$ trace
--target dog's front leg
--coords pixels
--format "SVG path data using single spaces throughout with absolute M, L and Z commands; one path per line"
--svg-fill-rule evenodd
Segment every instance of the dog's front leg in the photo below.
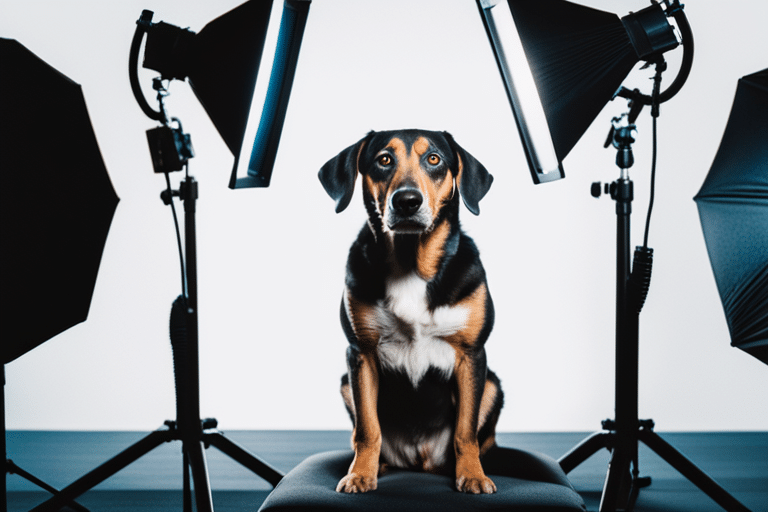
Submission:
M 484 354 L 461 353 L 457 350 L 457 359 L 455 367 L 455 373 L 458 391 L 458 408 L 454 444 L 456 456 L 456 486 L 459 491 L 476 494 L 496 492 L 496 487 L 492 480 L 485 475 L 480 460 L 480 451 L 477 437 L 479 408 L 484 388 L 486 368 Z
M 377 411 L 378 387 L 378 373 L 375 356 L 372 352 L 362 352 L 351 346 L 348 350 L 349 378 L 353 399 L 354 427 L 352 441 L 355 455 L 348 473 L 339 483 L 337 487 L 338 492 L 354 493 L 371 491 L 376 489 L 382 438 Z

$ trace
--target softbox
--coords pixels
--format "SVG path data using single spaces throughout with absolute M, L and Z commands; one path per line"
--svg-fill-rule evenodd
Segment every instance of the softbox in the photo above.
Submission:
M 659 3 L 621 18 L 614 14 L 562 0 L 476 0 L 510 100 L 534 182 L 539 183 L 564 178 L 562 162 L 606 104 L 615 97 L 623 81 L 638 62 L 653 59 L 680 44 Z

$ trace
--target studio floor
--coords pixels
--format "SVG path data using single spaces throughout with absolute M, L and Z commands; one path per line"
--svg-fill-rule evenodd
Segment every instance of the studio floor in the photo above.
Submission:
M 686 456 L 753 512 L 768 512 L 768 432 L 678 433 L 660 433 L 661 436 Z M 15 464 L 51 485 L 60 489 L 99 465 L 146 435 L 140 432 L 64 432 L 8 431 L 6 451 Z M 179 443 L 166 443 L 80 497 L 77 501 L 93 512 L 154 511 L 182 510 L 182 463 Z M 311 454 L 323 451 L 349 448 L 349 432 L 344 431 L 231 431 L 224 434 L 284 473 Z M 635 509 L 639 512 L 707 512 L 723 509 L 641 443 L 639 458 L 641 476 L 651 476 L 652 484 L 641 491 Z M 256 511 L 269 493 L 268 484 L 215 449 L 206 451 L 215 511 Z M 589 433 L 507 433 L 498 435 L 499 445 L 537 451 L 558 458 L 584 438 Z M 573 470 L 569 477 L 577 491 L 582 495 L 590 511 L 598 510 L 602 486 L 608 463 L 608 451 L 601 451 Z M 30 510 L 49 496 L 17 475 L 7 475 L 8 511 L 15 512 Z

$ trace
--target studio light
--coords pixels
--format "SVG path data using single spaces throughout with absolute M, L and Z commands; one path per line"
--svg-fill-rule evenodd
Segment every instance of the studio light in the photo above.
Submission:
M 162 80 L 187 80 L 235 159 L 229 182 L 229 188 L 269 187 L 270 182 L 289 99 L 311 0 L 286 0 L 274 9 L 272 0 L 250 0 L 207 24 L 199 33 L 162 22 L 152 23 L 152 11 L 144 11 L 139 19 L 131 48 L 129 67 L 133 92 L 143 111 L 151 118 L 168 124 L 163 108 L 154 109 L 145 98 L 140 87 L 137 68 L 142 42 L 147 36 L 142 67 L 158 71 Z
M 205 451 L 211 445 L 275 487 L 282 478 L 282 473 L 229 439 L 216 429 L 218 420 L 200 417 L 198 292 L 197 288 L 196 205 L 199 184 L 189 172 L 188 162 L 194 155 L 190 136 L 183 132 L 180 120 L 167 114 L 164 101 L 167 94 L 166 81 L 187 80 L 235 158 L 229 188 L 265 187 L 269 185 L 309 7 L 310 0 L 284 0 L 283 8 L 273 12 L 272 0 L 250 0 L 209 23 L 198 33 L 162 22 L 152 23 L 152 11 L 144 10 L 138 21 L 129 56 L 129 74 L 132 91 L 143 112 L 161 125 L 147 131 L 154 171 L 165 175 L 167 188 L 159 197 L 172 208 L 180 259 L 182 293 L 171 306 L 170 330 L 176 393 L 176 417 L 69 485 L 35 508 L 35 512 L 57 511 L 85 492 L 166 442 L 181 441 L 183 458 L 183 510 L 192 510 L 193 496 L 196 511 L 213 512 L 213 502 Z M 138 61 L 145 36 L 144 67 L 161 73 L 151 82 L 157 94 L 157 109 L 153 108 L 144 96 L 139 80 Z M 184 237 L 179 228 L 174 202 L 177 197 L 184 205 Z M 170 172 L 186 171 L 178 189 L 172 189 Z M 245 168 L 245 176 L 239 177 L 236 170 Z
M 637 63 L 644 61 L 651 63 L 658 62 L 662 54 L 677 47 L 682 39 L 685 49 L 682 63 L 676 79 L 660 96 L 660 103 L 670 99 L 681 88 L 689 73 L 693 57 L 691 30 L 678 0 L 655 3 L 640 11 L 620 18 L 615 14 L 560 0 L 476 0 L 481 14 L 515 118 L 534 183 L 548 182 L 565 177 L 562 162 L 606 104 L 618 95 L 632 98 L 639 106 L 651 104 L 651 98 L 622 88 L 622 83 Z M 669 18 L 674 18 L 681 36 L 680 41 Z
M 693 36 L 679 0 L 664 0 L 624 17 L 561 0 L 477 0 L 478 5 L 517 124 L 534 183 L 553 181 L 564 177 L 562 162 L 606 104 L 618 95 L 628 100 L 628 112 L 614 119 L 606 147 L 612 144 L 617 150 L 616 164 L 621 171 L 620 178 L 605 188 L 616 203 L 616 263 L 615 418 L 603 421 L 603 430 L 588 437 L 557 461 L 567 474 L 599 450 L 608 449 L 611 454 L 600 503 L 599 512 L 632 510 L 640 489 L 652 483 L 650 477 L 640 477 L 638 444 L 642 442 L 728 511 L 745 511 L 744 506 L 655 432 L 653 420 L 642 420 L 638 418 L 639 318 L 650 284 L 653 250 L 648 245 L 648 227 L 653 204 L 656 154 L 656 126 L 661 104 L 679 93 L 689 74 L 693 58 Z M 636 248 L 634 260 L 630 262 L 630 220 L 634 193 L 629 171 L 634 161 L 632 145 L 635 141 L 635 121 L 645 105 L 650 105 L 653 122 L 653 148 L 650 201 L 643 245 Z M 641 61 L 655 67 L 652 93 L 648 95 L 620 86 L 630 72 Z M 662 74 L 667 67 L 663 54 L 683 44 L 684 51 L 678 74 L 665 91 L 661 90 Z M 593 183 L 593 195 L 599 198 L 604 187 Z M 680 39 L 668 18 L 674 18 Z
M 3 388 L 0 394 L 0 469 L 0 510 L 7 511 L 6 475 L 15 474 L 43 490 L 56 493 L 55 488 L 16 465 L 6 454 L 5 396 L 5 366 L 88 318 L 100 267 L 115 212 L 119 201 L 106 168 L 91 121 L 82 87 L 36 55 L 16 40 L 0 38 L 0 167 L 3 171 L 0 189 L 0 308 L 3 312 L 3 338 L 0 344 L 0 360 L 3 366 Z M 68 500 L 71 509 L 83 511 L 82 505 Z

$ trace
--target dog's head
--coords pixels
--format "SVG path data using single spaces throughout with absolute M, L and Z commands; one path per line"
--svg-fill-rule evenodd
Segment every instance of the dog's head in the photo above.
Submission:
M 418 130 L 400 130 L 394 131 L 372 132 L 355 144 L 347 148 L 326 163 L 319 171 L 319 178 L 326 191 L 336 202 L 336 213 L 343 211 L 351 201 L 357 176 L 362 175 L 364 199 L 379 217 L 383 231 L 404 234 L 430 231 L 443 208 L 453 200 L 457 190 L 467 208 L 475 215 L 479 214 L 479 202 L 489 190 L 493 178 L 480 162 L 458 145 L 449 133 Z

